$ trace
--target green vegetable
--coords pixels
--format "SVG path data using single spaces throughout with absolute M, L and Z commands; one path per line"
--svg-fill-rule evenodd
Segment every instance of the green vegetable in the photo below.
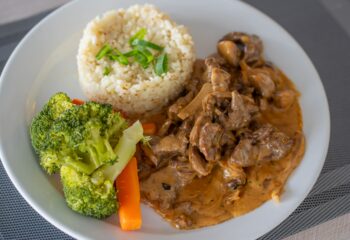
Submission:
M 118 161 L 112 165 L 106 164 L 96 170 L 90 175 L 79 172 L 69 166 L 61 166 L 61 179 L 66 200 L 69 207 L 81 214 L 98 218 L 105 218 L 115 213 L 118 206 L 116 198 L 116 193 L 113 184 L 118 175 L 119 175 L 136 151 L 136 144 L 143 139 L 143 129 L 141 124 L 138 120 L 132 126 L 125 130 L 114 150 L 118 157 Z
M 154 60 L 154 57 L 152 53 L 146 48 L 141 46 L 137 46 L 136 49 L 136 50 L 147 58 L 147 62 L 150 63 Z
M 168 59 L 166 54 L 165 53 L 161 55 L 156 59 L 155 69 L 155 73 L 159 76 L 168 71 Z
M 148 68 L 149 64 L 148 59 L 147 61 L 147 57 L 146 57 L 142 54 L 143 53 L 137 52 L 134 57 L 135 57 L 136 61 L 145 69 Z
M 100 60 L 101 59 L 109 53 L 112 49 L 110 45 L 109 44 L 105 44 L 100 50 L 97 54 L 96 57 L 97 60 Z
M 48 102 L 44 106 L 41 112 L 33 119 L 30 130 L 32 145 L 36 152 L 40 153 L 41 149 L 45 148 L 47 139 L 47 133 L 51 127 L 53 123 L 64 111 L 73 107 L 71 100 L 65 93 L 59 92 L 52 96 Z
M 129 63 L 128 58 L 124 56 L 125 55 L 121 53 L 118 49 L 114 48 L 114 50 L 113 48 L 109 54 L 108 52 L 108 56 L 110 60 L 118 61 L 120 64 L 124 65 L 128 65 Z
M 117 49 L 113 48 L 107 44 L 102 47 L 96 56 L 97 61 L 98 60 L 106 56 L 112 61 L 117 61 L 121 64 L 126 65 L 130 64 L 128 58 L 133 57 L 135 62 L 139 63 L 144 69 L 148 68 L 151 63 L 155 61 L 155 67 L 154 69 L 157 75 L 161 76 L 160 75 L 167 72 L 168 61 L 165 53 L 157 57 L 148 49 L 152 49 L 162 53 L 164 47 L 158 45 L 149 41 L 144 40 L 145 35 L 147 34 L 147 30 L 144 28 L 142 28 L 134 35 L 129 39 L 129 44 L 134 48 L 130 51 L 123 54 Z M 107 76 L 110 72 L 110 68 L 105 68 L 103 74 Z
M 93 102 L 88 102 L 82 105 L 77 106 L 72 104 L 68 96 L 62 93 L 59 93 L 52 96 L 41 112 L 33 119 L 30 130 L 32 145 L 40 157 L 40 165 L 50 174 L 57 172 L 61 166 L 66 165 L 71 167 L 80 172 L 88 174 L 92 173 L 95 169 L 104 164 L 112 164 L 117 160 L 117 156 L 113 150 L 113 148 L 126 126 L 125 120 L 117 113 L 113 112 L 112 107 L 106 104 L 100 104 Z
M 147 47 L 155 50 L 162 51 L 164 48 L 158 45 L 151 42 L 140 39 L 136 39 L 132 41 L 131 45 L 135 47 L 136 46 L 138 46 Z
M 109 75 L 112 69 L 110 68 L 112 67 L 105 67 L 103 73 L 104 77 L 105 76 Z
M 136 39 L 144 39 L 145 35 L 147 34 L 147 30 L 144 28 L 141 29 L 134 35 L 130 38 L 129 43 L 131 46 L 132 44 L 132 42 Z

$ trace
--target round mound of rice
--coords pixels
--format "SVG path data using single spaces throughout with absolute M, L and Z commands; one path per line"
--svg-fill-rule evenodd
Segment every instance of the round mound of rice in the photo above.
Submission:
M 121 110 L 129 114 L 139 114 L 152 111 L 161 108 L 178 95 L 182 90 L 187 81 L 190 77 L 195 59 L 194 48 L 192 37 L 184 26 L 178 25 L 167 16 L 152 5 L 135 5 L 127 9 L 121 9 L 107 12 L 101 17 L 97 17 L 88 24 L 84 31 L 79 47 L 77 59 L 78 65 L 79 78 L 82 89 L 89 99 L 100 102 L 112 104 L 114 108 Z M 105 57 L 97 61 L 95 57 L 101 48 L 107 43 L 116 48 L 123 53 L 132 50 L 128 42 L 131 36 L 144 27 L 148 32 L 144 39 L 159 45 L 164 46 L 164 51 L 168 56 L 168 72 L 161 76 L 157 76 L 152 65 L 145 70 L 137 63 L 132 63 L 126 66 L 110 60 Z M 109 67 L 113 70 L 106 76 L 103 74 L 105 67 Z

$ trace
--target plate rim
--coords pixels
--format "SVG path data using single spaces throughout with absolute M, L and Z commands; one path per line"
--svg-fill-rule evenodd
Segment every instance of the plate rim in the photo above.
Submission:
M 326 129 L 324 129 L 325 133 L 326 146 L 322 152 L 322 158 L 318 160 L 323 162 L 319 164 L 315 170 L 315 173 L 311 183 L 305 191 L 304 196 L 299 198 L 287 212 L 284 216 L 280 217 L 280 221 L 273 223 L 273 227 L 267 227 L 264 232 L 260 233 L 258 237 L 263 235 L 272 230 L 285 220 L 304 200 L 315 184 L 320 174 L 325 162 L 327 155 L 329 146 L 331 129 L 331 123 L 329 105 L 325 89 L 316 67 L 303 48 L 293 36 L 276 21 L 266 14 L 255 7 L 243 1 L 235 0 L 228 0 L 238 2 L 258 13 L 279 28 L 279 30 L 285 33 L 301 50 L 305 58 L 313 69 L 319 81 L 325 103 L 326 117 L 325 121 Z M 3 150 L 2 138 L 0 136 L 0 158 L 5 170 L 11 181 L 13 183 L 17 190 L 30 206 L 37 212 L 47 221 L 63 232 L 77 239 L 89 239 L 89 237 L 85 236 L 66 225 L 54 219 L 53 217 L 46 213 L 46 210 L 40 207 L 33 198 L 29 196 L 26 190 L 22 188 L 10 166 Z M 15 48 L 8 59 L 4 67 L 0 77 L 0 93 L 2 92 L 3 84 L 6 78 L 8 70 L 15 60 L 16 56 L 20 51 L 27 40 L 30 39 L 33 34 L 35 34 L 40 27 L 56 15 L 75 4 L 77 4 L 84 0 L 74 0 L 57 8 L 42 19 L 33 27 L 28 31 Z M 185 235 L 180 233 L 179 235 Z

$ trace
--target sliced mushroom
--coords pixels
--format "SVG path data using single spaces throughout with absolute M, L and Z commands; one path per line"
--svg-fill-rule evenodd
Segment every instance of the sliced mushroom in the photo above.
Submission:
M 261 39 L 258 36 L 254 35 L 250 35 L 245 33 L 239 32 L 231 32 L 227 34 L 219 41 L 224 41 L 226 40 L 234 42 L 237 46 L 243 53 L 243 57 L 240 58 L 244 60 L 248 63 L 251 63 L 259 61 L 262 58 L 263 46 Z
M 140 148 L 141 148 L 145 156 L 152 162 L 155 167 L 157 167 L 158 166 L 160 162 L 159 158 L 156 157 L 152 149 L 148 146 L 141 144 L 140 143 Z
M 218 51 L 221 56 L 231 65 L 235 67 L 236 67 L 239 65 L 240 57 L 241 54 L 239 49 L 235 43 L 234 42 L 225 40 L 226 41 L 220 41 L 217 46 Z
M 190 146 L 189 151 L 189 160 L 192 166 L 192 168 L 196 171 L 199 176 L 207 176 L 211 171 L 213 167 L 213 164 L 206 161 L 203 156 L 202 157 L 198 148 L 194 146 Z

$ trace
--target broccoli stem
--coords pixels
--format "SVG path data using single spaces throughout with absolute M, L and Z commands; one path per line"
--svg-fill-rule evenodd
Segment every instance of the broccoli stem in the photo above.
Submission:
M 111 166 L 106 167 L 103 171 L 106 178 L 113 182 L 114 182 L 117 177 L 122 171 L 125 167 L 136 151 L 136 145 L 143 137 L 143 129 L 141 123 L 137 120 L 132 126 L 123 131 L 123 134 L 119 141 L 114 150 L 118 158 L 116 163 Z

